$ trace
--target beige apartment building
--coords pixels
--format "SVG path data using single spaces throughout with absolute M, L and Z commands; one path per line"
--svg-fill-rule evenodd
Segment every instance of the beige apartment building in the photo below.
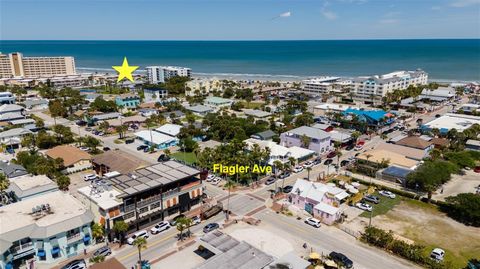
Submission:
M 21 76 L 22 77 L 45 77 L 61 75 L 72 75 L 76 74 L 74 57 L 24 57 L 21 53 L 15 52 L 17 53 L 3 54 L 0 53 L 0 78 L 8 78 Z

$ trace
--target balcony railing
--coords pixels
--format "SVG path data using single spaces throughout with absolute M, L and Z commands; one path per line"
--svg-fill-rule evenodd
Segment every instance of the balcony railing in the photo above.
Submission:
M 176 188 L 169 191 L 163 193 L 163 198 L 164 202 L 167 199 L 181 195 L 195 189 L 201 188 L 202 184 L 194 184 L 190 187 L 182 189 L 180 186 L 180 188 Z M 157 202 L 161 200 L 161 196 L 160 195 L 156 195 L 148 198 L 141 201 L 137 202 L 137 208 L 141 208 L 147 206 L 148 206 L 153 203 Z M 135 210 L 135 206 L 136 205 L 133 204 L 126 206 L 123 210 L 124 213 L 128 213 Z
M 19 253 L 27 251 L 31 249 L 33 249 L 33 242 L 29 242 L 24 244 L 16 246 L 11 249 L 13 255 L 14 254 Z

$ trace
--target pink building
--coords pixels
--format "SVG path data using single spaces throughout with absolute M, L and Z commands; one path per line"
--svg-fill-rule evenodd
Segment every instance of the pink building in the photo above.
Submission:
M 340 217 L 343 211 L 340 205 L 349 195 L 346 191 L 340 188 L 321 183 L 306 181 L 308 180 L 298 179 L 294 185 L 289 197 L 289 201 L 295 206 L 306 211 L 311 214 L 316 218 L 321 220 L 325 224 L 330 225 L 334 224 Z

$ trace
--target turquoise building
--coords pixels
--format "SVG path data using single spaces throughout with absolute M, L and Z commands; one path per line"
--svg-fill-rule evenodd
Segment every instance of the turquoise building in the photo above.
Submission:
M 120 106 L 124 108 L 131 109 L 135 109 L 139 106 L 140 102 L 141 101 L 139 96 L 134 94 L 123 94 L 116 97 L 115 100 L 117 106 Z

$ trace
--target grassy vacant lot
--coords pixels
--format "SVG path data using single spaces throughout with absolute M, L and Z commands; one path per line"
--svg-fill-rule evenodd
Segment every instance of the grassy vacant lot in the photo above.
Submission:
M 379 215 L 385 214 L 386 213 L 390 210 L 396 205 L 400 203 L 401 199 L 397 194 L 395 198 L 396 199 L 392 199 L 387 197 L 381 196 L 377 191 L 372 194 L 380 198 L 380 200 L 379 204 L 375 204 L 370 202 L 366 202 L 369 204 L 373 206 L 372 217 Z M 365 211 L 359 216 L 369 218 L 370 216 L 370 212 Z
M 183 161 L 187 163 L 192 164 L 196 162 L 197 160 L 196 155 L 192 152 L 177 152 L 170 154 L 170 157 Z
M 263 102 L 242 102 L 242 103 L 244 106 L 244 108 L 251 109 L 257 109 L 261 108 L 261 106 L 265 103 Z
M 377 215 L 372 221 L 373 225 L 386 230 L 391 230 L 396 234 L 412 240 L 427 247 L 426 252 L 430 253 L 433 248 L 440 247 L 446 251 L 446 256 L 445 260 L 451 262 L 454 268 L 464 268 L 469 258 L 480 257 L 480 228 L 466 226 L 451 219 L 437 209 L 435 206 L 418 201 L 402 198 L 394 208 L 382 215 Z

